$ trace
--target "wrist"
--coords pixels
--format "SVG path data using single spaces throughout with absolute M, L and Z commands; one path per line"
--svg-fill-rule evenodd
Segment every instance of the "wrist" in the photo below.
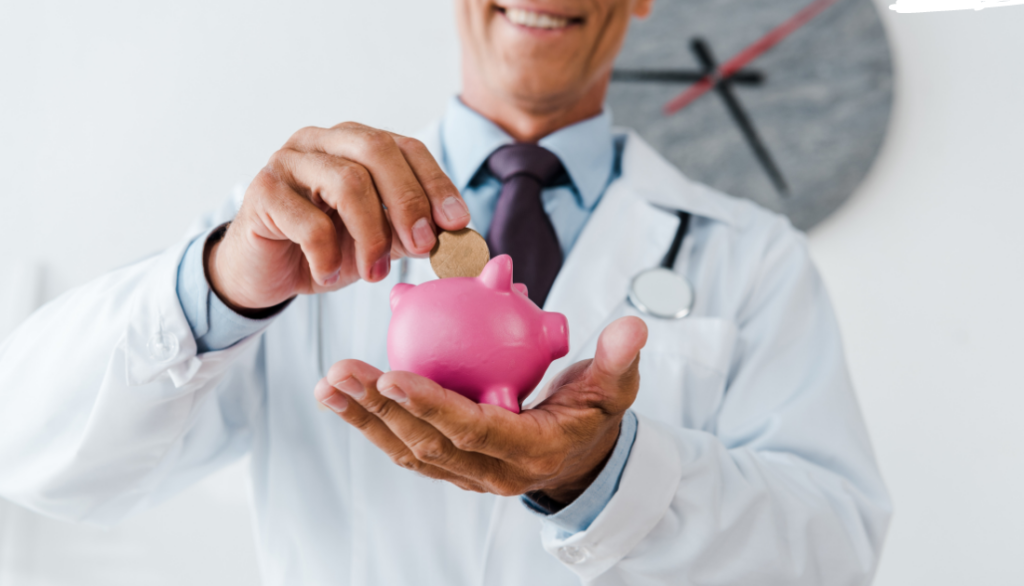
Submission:
M 269 307 L 251 307 L 229 293 L 230 276 L 225 274 L 226 264 L 217 261 L 223 258 L 218 254 L 223 250 L 226 234 L 232 222 L 226 222 L 213 231 L 207 239 L 204 248 L 203 258 L 205 275 L 211 290 L 230 310 L 244 317 L 252 319 L 264 319 L 274 315 L 290 302 L 290 298 L 282 302 Z
M 538 500 L 550 501 L 547 506 L 553 505 L 557 508 L 561 508 L 571 503 L 590 487 L 600 474 L 609 460 L 619 437 L 620 429 L 619 420 L 616 420 L 608 432 L 604 434 L 594 449 L 590 450 L 584 459 L 585 463 L 581 466 L 578 472 L 558 481 L 554 486 L 544 488 L 533 494 L 543 495 Z

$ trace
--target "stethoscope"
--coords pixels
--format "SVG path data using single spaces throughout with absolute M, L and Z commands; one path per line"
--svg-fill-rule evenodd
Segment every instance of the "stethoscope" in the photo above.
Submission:
M 627 299 L 639 311 L 654 317 L 665 319 L 682 319 L 690 313 L 694 302 L 694 291 L 687 279 L 673 270 L 680 249 L 687 232 L 690 216 L 687 212 L 677 211 L 680 222 L 669 249 L 659 266 L 641 271 L 630 282 Z
M 683 241 L 687 233 L 690 216 L 687 212 L 677 211 L 680 222 L 669 249 L 658 267 L 643 270 L 633 277 L 629 285 L 627 297 L 628 302 L 639 311 L 653 317 L 664 319 L 680 319 L 686 317 L 691 311 L 694 301 L 694 291 L 686 278 L 673 270 Z M 317 294 L 315 306 L 317 315 L 313 318 L 316 324 L 317 358 L 321 376 L 325 376 L 328 369 L 323 325 L 325 311 L 324 294 Z M 408 258 L 401 258 L 398 264 L 398 282 L 405 283 L 408 276 Z

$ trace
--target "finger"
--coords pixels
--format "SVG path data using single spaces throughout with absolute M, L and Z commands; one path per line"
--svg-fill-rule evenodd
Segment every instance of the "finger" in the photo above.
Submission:
M 389 133 L 354 123 L 344 123 L 329 130 L 314 128 L 302 130 L 294 135 L 291 142 L 297 150 L 323 152 L 359 163 L 369 171 L 381 200 L 388 210 L 395 231 L 407 250 L 416 255 L 427 255 L 436 241 L 435 226 L 432 217 L 430 201 L 394 139 Z
M 485 483 L 491 480 L 501 466 L 491 458 L 475 453 L 460 450 L 436 428 L 411 414 L 394 401 L 380 394 L 377 388 L 378 376 L 375 368 L 368 372 L 364 366 L 344 364 L 352 361 L 343 361 L 336 372 L 333 368 L 326 379 L 356 403 L 383 422 L 398 439 L 422 462 L 443 468 L 460 476 L 472 478 Z M 364 377 L 359 374 L 370 375 Z
M 646 324 L 642 319 L 632 316 L 627 316 L 614 321 L 603 330 L 598 340 L 595 356 L 588 369 L 593 381 L 598 388 L 611 390 L 615 388 L 618 392 L 607 395 L 608 407 L 615 413 L 619 404 L 625 402 L 623 410 L 632 404 L 639 386 L 639 362 L 640 352 L 646 343 L 648 332 Z
M 261 171 L 254 180 L 266 196 L 260 199 L 257 212 L 261 217 L 261 224 L 269 231 L 261 236 L 277 240 L 286 239 L 299 245 L 306 260 L 313 280 L 321 286 L 329 287 L 338 282 L 342 260 L 336 228 L 331 218 L 306 198 L 294 191 L 278 172 L 268 167 Z
M 314 395 L 320 403 L 327 406 L 345 421 L 357 429 L 372 443 L 380 449 L 397 465 L 433 479 L 449 481 L 466 490 L 485 492 L 484 486 L 438 467 L 422 462 L 381 420 L 335 389 L 324 378 L 315 387 Z
M 459 230 L 466 227 L 470 220 L 469 210 L 458 190 L 441 168 L 433 156 L 420 140 L 391 133 L 393 138 L 419 181 L 431 203 L 433 219 L 438 226 L 449 231 Z
M 355 241 L 355 259 L 360 278 L 370 282 L 377 282 L 386 277 L 390 269 L 391 249 L 391 230 L 369 172 L 361 165 L 348 160 L 323 153 L 304 153 L 288 149 L 283 149 L 275 155 L 275 163 L 279 165 L 292 185 L 302 187 L 314 205 L 325 204 L 336 211 L 346 229 Z
M 444 388 L 430 380 L 412 373 L 400 371 L 393 371 L 382 375 L 376 383 L 381 392 L 399 402 L 403 409 L 435 428 L 452 442 L 455 447 L 462 451 L 477 453 L 501 460 L 507 460 L 522 454 L 527 443 L 543 440 L 547 432 L 535 417 L 521 417 L 495 405 L 479 404 L 453 391 Z

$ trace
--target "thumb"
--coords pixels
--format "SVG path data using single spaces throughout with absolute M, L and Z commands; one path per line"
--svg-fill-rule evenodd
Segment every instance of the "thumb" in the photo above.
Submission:
M 617 389 L 621 391 L 616 395 L 628 400 L 627 406 L 632 403 L 639 386 L 639 352 L 646 345 L 648 330 L 646 323 L 638 317 L 628 316 L 617 319 L 604 329 L 598 340 L 595 356 L 590 366 L 590 374 L 596 384 L 605 389 Z

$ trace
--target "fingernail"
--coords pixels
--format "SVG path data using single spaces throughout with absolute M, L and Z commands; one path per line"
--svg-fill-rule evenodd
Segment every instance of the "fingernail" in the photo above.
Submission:
M 352 377 L 349 377 L 333 385 L 339 390 L 357 399 L 362 398 L 365 394 L 365 389 L 361 383 Z
M 371 270 L 371 279 L 374 281 L 379 281 L 386 277 L 389 273 L 391 260 L 389 251 L 374 264 Z
M 323 283 L 326 287 L 337 283 L 340 277 L 340 269 L 326 278 Z
M 325 405 L 333 411 L 339 413 L 344 412 L 348 405 L 348 398 L 341 394 L 337 393 L 331 393 L 325 397 L 320 402 Z
M 435 242 L 435 235 L 427 219 L 422 217 L 412 226 L 412 234 L 415 246 L 420 249 L 429 249 L 433 247 Z
M 381 395 L 400 403 L 406 403 L 408 400 L 408 396 L 402 390 L 397 387 L 392 386 L 380 391 Z
M 458 221 L 468 216 L 469 212 L 467 206 L 461 198 L 452 196 L 444 200 L 442 204 L 442 210 L 449 221 Z

